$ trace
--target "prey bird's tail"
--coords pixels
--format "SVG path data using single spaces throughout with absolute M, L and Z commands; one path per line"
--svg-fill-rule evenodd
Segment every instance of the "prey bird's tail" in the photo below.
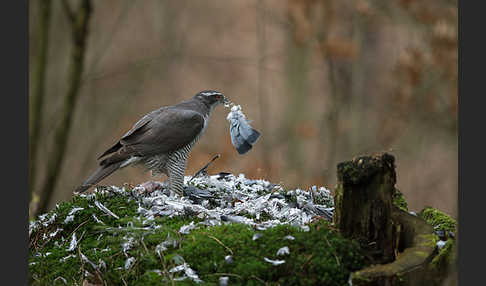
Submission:
M 84 192 L 111 174 L 115 171 L 118 170 L 123 163 L 123 161 L 119 161 L 121 162 L 116 162 L 109 164 L 102 164 L 92 175 L 88 177 L 84 183 L 75 189 L 75 193 L 80 193 Z

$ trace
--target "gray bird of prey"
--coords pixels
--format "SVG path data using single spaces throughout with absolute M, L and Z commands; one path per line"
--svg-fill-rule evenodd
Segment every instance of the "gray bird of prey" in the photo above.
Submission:
M 80 186 L 74 191 L 80 193 L 85 191 L 119 169 L 132 165 L 142 164 L 155 175 L 166 174 L 168 178 L 170 190 L 182 196 L 183 192 L 183 186 L 188 154 L 207 127 L 211 112 L 217 105 L 229 102 L 222 93 L 211 90 L 206 90 L 198 93 L 191 99 L 172 106 L 165 106 L 151 112 L 143 117 L 127 132 L 121 138 L 117 143 L 103 153 L 98 159 L 105 157 L 99 164 L 99 168 Z

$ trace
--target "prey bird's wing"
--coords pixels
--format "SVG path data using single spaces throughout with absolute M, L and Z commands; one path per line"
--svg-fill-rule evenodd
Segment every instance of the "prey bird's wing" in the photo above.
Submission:
M 231 141 L 233 145 L 237 150 L 239 154 L 244 154 L 248 152 L 252 147 L 252 145 L 245 140 L 241 134 L 240 126 L 237 121 L 235 121 L 231 123 L 230 129 Z
M 239 132 L 245 141 L 246 141 L 251 144 L 254 144 L 257 140 L 260 135 L 260 133 L 256 130 L 252 128 L 249 124 L 249 122 L 244 119 L 239 121 Z
M 169 107 L 157 110 L 147 115 L 137 122 L 132 129 L 123 136 L 118 143 L 108 150 L 116 149 L 119 155 L 109 161 L 116 160 L 116 157 L 124 158 L 131 156 L 149 156 L 159 154 L 163 154 L 177 150 L 191 142 L 202 130 L 204 126 L 204 118 L 200 113 L 190 110 Z

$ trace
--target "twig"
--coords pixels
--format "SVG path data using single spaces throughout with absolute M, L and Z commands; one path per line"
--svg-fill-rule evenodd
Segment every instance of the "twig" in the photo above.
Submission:
M 81 235 L 79 239 L 78 238 L 77 243 L 78 245 L 84 236 L 86 232 L 86 229 Z
M 310 262 L 312 258 L 312 254 L 310 254 L 307 258 L 305 262 L 302 266 L 303 269 L 309 262 Z
M 107 257 L 109 259 L 115 258 L 114 257 L 119 255 L 123 253 L 121 252 L 117 252 L 112 255 Z
M 83 225 L 89 221 L 89 219 L 80 224 L 70 233 L 68 237 L 69 237 Z
M 333 252 L 332 247 L 326 236 L 324 236 L 324 238 L 326 241 L 331 250 L 332 253 L 336 259 L 338 266 L 340 266 L 340 262 L 338 257 L 334 251 Z
M 99 271 L 97 266 L 92 262 L 83 254 L 82 253 L 79 247 L 78 248 L 78 254 L 84 266 L 85 261 L 82 256 L 84 256 L 86 260 L 86 262 L 88 262 L 94 270 L 96 276 L 99 281 L 103 281 L 104 283 L 104 280 L 102 279 L 100 271 Z
M 160 252 L 162 252 L 162 256 L 159 252 L 158 254 L 159 254 L 160 261 L 161 260 L 164 271 L 164 274 L 166 274 L 171 282 L 172 286 L 174 286 L 175 285 L 172 274 L 168 271 L 166 266 L 165 259 L 165 255 L 163 255 L 163 251 Z
M 178 238 L 178 243 L 179 249 L 182 249 L 182 245 L 181 241 L 182 243 L 182 238 L 181 234 L 177 231 L 174 233 L 176 233 L 179 239 Z
M 121 279 L 123 282 L 125 286 L 129 286 L 128 285 L 124 279 L 122 275 L 120 275 Z
M 79 258 L 81 261 L 81 267 L 80 269 L 82 277 L 81 279 L 81 283 L 83 283 L 85 273 L 84 272 L 84 264 L 85 264 L 82 258 L 81 259 L 81 254 L 79 246 L 78 248 L 78 254 Z
M 141 259 L 140 258 L 140 253 L 137 260 L 136 258 L 136 260 L 135 264 L 132 265 L 134 266 L 130 266 L 128 270 L 128 273 L 134 270 L 135 268 L 139 263 Z
M 70 22 L 73 23 L 75 22 L 75 17 L 73 11 L 69 5 L 70 4 L 66 1 L 68 0 L 62 0 L 61 3 L 64 10 Z
M 269 283 L 266 282 L 262 279 L 254 275 L 251 275 L 250 278 L 254 278 L 260 282 L 266 285 Z
M 213 239 L 225 248 L 233 255 L 233 251 L 228 247 L 221 242 L 220 240 L 213 236 L 204 232 L 202 233 Z
M 220 154 L 218 154 L 212 158 L 210 162 L 209 162 L 203 167 L 194 174 L 192 178 L 188 181 L 188 183 L 192 181 L 193 179 L 199 175 L 199 174 L 204 173 L 208 170 L 207 169 L 212 162 L 217 159 L 220 158 Z
M 143 238 L 140 240 L 142 244 L 145 249 L 147 254 L 149 253 L 148 249 L 145 244 L 143 240 Z

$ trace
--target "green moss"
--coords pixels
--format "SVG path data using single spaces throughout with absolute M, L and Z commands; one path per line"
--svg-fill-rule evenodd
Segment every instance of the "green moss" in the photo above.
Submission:
M 449 270 L 455 265 L 456 259 L 455 240 L 450 236 L 445 245 L 433 259 L 429 265 L 428 268 L 430 272 L 431 285 L 441 285 L 443 277 L 446 277 Z M 441 211 L 430 207 L 425 207 L 418 215 L 424 219 L 428 223 L 432 225 L 436 230 L 451 231 L 455 233 L 457 225 L 455 220 Z
M 199 221 L 196 217 L 155 218 L 159 229 L 143 229 L 143 222 L 138 219 L 137 209 L 138 205 L 133 201 L 127 201 L 124 195 L 97 195 L 96 199 L 117 215 L 119 219 L 106 215 L 94 205 L 94 200 L 78 197 L 69 202 L 62 203 L 47 215 L 47 219 L 56 213 L 57 217 L 51 225 L 35 229 L 30 236 L 29 259 L 29 275 L 30 285 L 65 285 L 58 277 L 64 277 L 69 285 L 76 284 L 81 285 L 86 272 L 90 273 L 86 279 L 93 283 L 105 281 L 107 285 L 163 285 L 170 283 L 171 276 L 163 275 L 164 271 L 176 266 L 183 260 L 189 264 L 203 281 L 218 285 L 219 277 L 224 276 L 230 277 L 230 285 L 259 285 L 263 281 L 283 285 L 309 284 L 318 285 L 342 285 L 346 283 L 350 273 L 362 267 L 364 260 L 357 243 L 344 238 L 337 232 L 329 227 L 328 223 L 322 220 L 310 225 L 310 232 L 305 232 L 293 226 L 279 226 L 263 231 L 257 231 L 246 225 L 232 224 L 213 227 L 200 226 L 186 235 L 178 234 L 180 227 L 193 221 Z M 177 241 L 177 246 L 158 255 L 155 250 L 158 244 L 167 239 L 168 234 Z M 63 223 L 68 213 L 75 207 L 85 208 L 75 213 L 74 221 L 68 224 Z M 98 266 L 102 260 L 107 266 L 96 270 L 88 263 L 81 260 L 82 254 Z M 74 231 L 78 241 L 78 248 L 71 252 L 67 251 Z M 276 256 L 277 249 L 288 245 L 291 254 L 281 257 Z M 263 260 L 264 257 L 275 260 L 283 259 L 287 262 L 277 267 Z M 128 237 L 132 238 L 132 247 L 124 254 L 122 248 Z M 128 256 L 136 259 L 129 269 L 125 269 L 125 263 Z M 233 263 L 229 264 L 225 262 L 225 255 L 232 255 Z M 63 228 L 52 239 L 48 235 L 58 228 Z M 192 281 L 186 280 L 175 283 L 179 285 L 192 285 Z M 260 232 L 263 236 L 256 240 L 251 239 L 256 232 Z M 293 235 L 296 240 L 284 240 L 285 235 Z M 96 223 L 92 214 L 105 223 Z M 44 233 L 48 238 L 44 239 Z
M 57 216 L 56 220 L 47 227 L 41 227 L 33 232 L 30 237 L 31 246 L 29 250 L 29 276 L 31 285 L 55 285 L 63 282 L 59 278 L 55 284 L 54 280 L 60 276 L 67 279 L 68 283 L 81 285 L 85 271 L 93 274 L 87 278 L 93 281 L 99 279 L 105 281 L 110 285 L 123 285 L 124 281 L 131 285 L 156 285 L 150 283 L 162 280 L 157 279 L 150 282 L 146 279 L 157 273 L 150 271 L 161 268 L 161 262 L 154 250 L 157 244 L 166 239 L 169 233 L 177 238 L 177 231 L 182 225 L 187 224 L 192 220 L 197 221 L 197 218 L 156 218 L 156 222 L 162 227 L 156 230 L 147 230 L 141 229 L 142 223 L 137 216 L 138 205 L 133 201 L 127 201 L 125 196 L 108 196 L 98 195 L 96 199 L 117 215 L 119 219 L 106 215 L 94 205 L 94 201 L 89 201 L 85 198 L 76 197 L 70 202 L 60 204 L 58 208 L 49 213 L 48 218 L 55 212 Z M 92 262 L 98 265 L 102 259 L 106 264 L 106 272 L 103 268 L 99 273 L 88 263 L 81 260 L 81 255 L 85 256 Z M 74 207 L 81 207 L 85 209 L 75 213 L 73 222 L 64 225 L 64 220 L 68 214 Z M 78 241 L 78 248 L 71 252 L 67 251 L 74 230 Z M 128 237 L 132 238 L 133 247 L 124 254 L 122 248 Z M 128 271 L 124 268 L 127 257 L 132 257 L 136 259 L 135 264 Z M 44 234 L 48 235 L 57 228 L 64 228 L 61 232 L 51 239 L 43 239 Z M 94 221 L 93 214 L 105 224 L 99 224 Z M 176 265 L 168 263 L 168 267 Z M 141 278 L 144 282 L 139 284 Z M 45 256 L 46 252 L 51 254 Z M 56 241 L 60 246 L 56 246 Z
M 363 264 L 363 258 L 356 243 L 343 238 L 337 233 L 329 229 L 326 222 L 320 222 L 311 226 L 310 232 L 303 232 L 297 228 L 286 225 L 279 226 L 260 232 L 264 235 L 256 240 L 251 240 L 256 231 L 245 225 L 235 224 L 219 226 L 208 229 L 201 229 L 193 231 L 183 242 L 179 252 L 190 264 L 204 281 L 217 284 L 219 277 L 218 273 L 230 273 L 230 284 L 254 284 L 259 280 L 276 282 L 282 285 L 302 284 L 307 285 L 342 285 L 347 281 L 350 271 L 359 269 Z M 276 256 L 277 250 L 284 246 L 288 246 L 291 254 L 281 257 Z M 286 263 L 276 266 L 264 261 L 264 257 L 275 260 L 284 259 Z M 231 254 L 234 262 L 230 264 L 226 263 L 224 257 Z M 296 237 L 293 241 L 283 239 L 287 234 Z
M 370 156 L 364 156 L 353 160 L 337 164 L 338 176 L 339 180 L 345 184 L 358 184 L 366 180 L 376 173 L 379 169 L 373 158 Z
M 395 189 L 395 192 L 393 196 L 393 204 L 402 210 L 408 212 L 408 205 L 402 193 L 397 189 Z
M 456 267 L 456 255 L 455 239 L 449 238 L 443 248 L 439 250 L 438 256 L 437 254 L 428 266 L 428 269 L 430 281 L 430 285 L 442 285 L 443 279 L 450 275 L 450 271 Z
M 436 270 L 439 271 L 443 269 L 447 269 L 447 268 L 455 259 L 455 251 L 452 250 L 454 250 L 455 242 L 453 239 L 448 239 L 446 243 L 443 248 L 439 251 L 439 253 L 432 261 L 430 265 Z
M 353 282 L 354 283 L 358 285 L 365 284 L 371 282 L 371 279 L 368 277 L 363 276 L 359 271 L 352 273 L 352 277 L 351 278 Z
M 432 225 L 437 230 L 451 231 L 454 232 L 456 231 L 456 221 L 452 218 L 443 212 L 434 208 L 430 207 L 425 207 L 418 215 L 423 218 L 426 222 Z
M 438 236 L 432 233 L 430 234 L 421 234 L 417 235 L 416 241 L 416 245 L 414 246 L 425 247 L 434 248 L 438 240 Z
M 344 184 L 356 185 L 365 183 L 371 178 L 380 170 L 384 168 L 390 168 L 395 169 L 394 164 L 395 158 L 391 155 L 386 153 L 369 156 L 363 156 L 353 159 L 353 160 L 340 163 L 337 166 L 337 170 L 338 180 Z

